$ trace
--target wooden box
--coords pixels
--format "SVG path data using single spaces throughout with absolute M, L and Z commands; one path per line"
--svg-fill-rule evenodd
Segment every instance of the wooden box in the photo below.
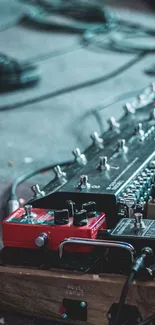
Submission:
M 66 322 L 72 324 L 78 324 L 101 325 L 108 324 L 107 313 L 114 302 L 118 302 L 121 290 L 125 280 L 124 276 L 102 274 L 98 275 L 93 275 L 75 272 L 70 272 L 62 270 L 47 271 L 39 270 L 27 269 L 16 267 L 12 267 L 0 266 L 0 305 L 2 311 L 10 310 L 15 311 L 19 311 L 25 314 L 42 317 L 46 317 L 48 319 L 59 321 L 64 321 L 60 312 L 60 307 L 64 298 L 74 299 L 87 302 L 87 322 L 77 321 L 67 319 Z M 155 312 L 155 284 L 153 281 L 147 282 L 134 282 L 129 291 L 127 302 L 132 305 L 136 305 L 139 309 L 141 315 L 145 318 Z

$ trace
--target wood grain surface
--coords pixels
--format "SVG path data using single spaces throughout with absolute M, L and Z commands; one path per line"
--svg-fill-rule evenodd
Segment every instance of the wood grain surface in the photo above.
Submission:
M 87 302 L 88 310 L 88 315 L 87 322 L 82 322 L 70 320 L 67 319 L 67 323 L 76 324 L 88 324 L 92 325 L 101 324 L 107 324 L 107 313 L 113 302 L 118 302 L 120 292 L 125 280 L 125 277 L 121 276 L 101 274 L 102 275 L 91 275 L 66 271 L 62 270 L 47 271 L 27 269 L 11 267 L 0 267 L 0 299 L 1 311 L 17 311 L 25 314 L 42 317 L 53 320 L 62 321 L 62 317 L 59 310 L 64 298 L 74 299 Z M 155 282 L 146 282 L 134 282 L 129 292 L 127 303 L 138 306 L 141 316 L 145 318 L 150 315 L 155 311 Z

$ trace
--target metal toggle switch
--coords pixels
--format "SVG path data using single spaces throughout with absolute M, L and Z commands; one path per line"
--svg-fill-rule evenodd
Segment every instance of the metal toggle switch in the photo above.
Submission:
M 73 155 L 74 155 L 76 160 L 79 165 L 86 165 L 87 164 L 87 160 L 85 155 L 81 153 L 79 148 L 76 148 L 76 149 L 72 151 Z
M 86 175 L 81 175 L 80 178 L 80 183 L 78 184 L 78 188 L 82 189 L 83 188 L 90 188 L 91 186 L 88 182 L 88 176 Z
M 120 139 L 119 141 L 118 139 L 117 150 L 119 152 L 127 153 L 128 151 L 128 147 L 125 145 L 126 143 L 125 139 Z
M 100 138 L 97 132 L 94 132 L 92 136 L 91 134 L 92 141 L 93 139 L 94 145 L 98 148 L 96 149 L 100 149 L 100 150 L 104 148 L 104 146 L 103 142 L 104 142 L 102 138 Z
M 109 171 L 110 170 L 110 166 L 107 162 L 107 157 L 105 156 L 101 157 L 99 157 L 99 166 L 98 164 L 97 169 L 100 171 L 105 170 Z
M 58 179 L 62 179 L 66 178 L 66 173 L 62 171 L 60 166 L 58 164 L 54 169 L 54 171 L 56 175 L 56 176 Z
M 107 122 L 108 122 L 109 125 L 111 130 L 114 129 L 119 129 L 120 127 L 120 122 L 119 124 L 113 116 L 109 118 Z
M 36 184 L 31 187 L 31 188 L 34 194 L 34 198 L 37 198 L 41 196 L 41 197 L 45 196 L 45 192 L 40 190 L 40 188 L 38 184 Z

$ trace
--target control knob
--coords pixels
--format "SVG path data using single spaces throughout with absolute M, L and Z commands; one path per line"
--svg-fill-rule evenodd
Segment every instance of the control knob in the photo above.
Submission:
M 76 209 L 75 208 L 75 203 L 71 200 L 67 200 L 66 203 L 69 214 L 69 217 L 73 217 Z
M 96 202 L 92 201 L 85 203 L 82 205 L 82 209 L 87 211 L 87 214 L 88 218 L 94 217 L 96 214 Z
M 83 209 L 84 210 L 81 210 L 79 211 L 74 214 L 73 225 L 76 226 L 83 226 L 87 225 L 88 222 L 87 211 Z
M 63 209 L 61 210 L 55 210 L 54 213 L 54 221 L 55 225 L 64 225 L 69 223 L 69 213 L 68 209 Z

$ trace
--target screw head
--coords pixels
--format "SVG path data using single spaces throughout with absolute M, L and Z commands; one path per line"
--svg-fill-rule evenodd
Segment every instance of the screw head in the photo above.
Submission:
M 80 305 L 82 308 L 86 307 L 86 302 L 82 301 L 80 304 Z
M 67 317 L 68 317 L 66 313 L 63 313 L 62 316 L 63 319 L 67 319 Z

